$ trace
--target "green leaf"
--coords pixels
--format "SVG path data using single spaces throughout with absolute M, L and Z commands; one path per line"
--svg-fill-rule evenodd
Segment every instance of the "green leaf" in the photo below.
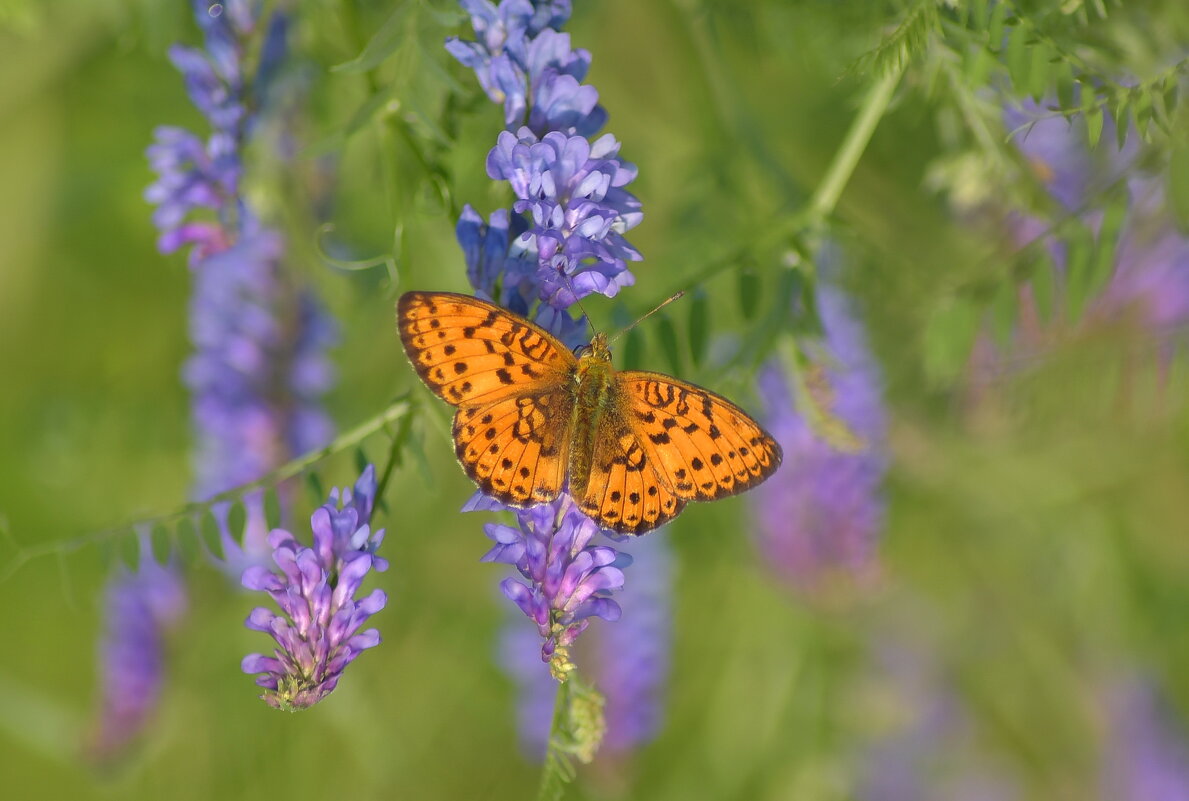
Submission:
M 1003 347 L 1010 345 L 1015 329 L 1018 307 L 1018 288 L 1014 279 L 1008 278 L 1000 282 L 992 299 L 990 306 L 990 321 L 991 333 L 996 343 Z
M 314 505 L 318 506 L 324 503 L 328 496 L 324 489 L 319 473 L 315 470 L 305 473 L 305 485 L 309 495 Z
M 1066 250 L 1065 268 L 1066 276 L 1065 284 L 1067 316 L 1073 322 L 1081 318 L 1090 292 L 1092 270 L 1091 266 L 1095 245 L 1092 232 L 1085 225 L 1075 221 L 1064 235 Z
M 158 523 L 152 527 L 150 535 L 151 550 L 153 559 L 159 564 L 164 565 L 169 562 L 173 549 L 173 538 L 168 528 L 162 523 Z
M 1088 108 L 1084 111 L 1084 115 L 1087 128 L 1087 138 L 1088 144 L 1091 149 L 1095 148 L 1100 140 L 1101 135 L 1104 123 L 1104 113 L 1100 106 L 1095 105 Z M 1090 94 L 1088 87 L 1085 91 Z
M 966 81 L 973 86 L 980 86 L 986 83 L 991 72 L 997 63 L 994 52 L 987 47 L 974 45 L 967 50 L 964 71 Z
M 237 499 L 231 506 L 228 512 L 227 523 L 228 532 L 233 540 L 242 546 L 246 527 L 247 513 L 242 499 Z
M 354 460 L 357 473 L 362 474 L 363 472 L 371 463 L 365 451 L 361 445 L 354 450 Z
M 923 367 L 927 378 L 937 385 L 951 382 L 966 365 L 977 330 L 978 315 L 970 302 L 964 299 L 953 299 L 939 305 L 933 312 L 925 326 L 923 340 Z
M 1064 110 L 1075 109 L 1075 77 L 1071 66 L 1067 61 L 1062 61 L 1056 66 L 1054 79 L 1056 83 L 1056 92 L 1059 105 Z
M 1177 109 L 1179 86 L 1178 80 L 1176 76 L 1170 76 L 1166 81 L 1165 85 L 1162 92 L 1162 105 L 1170 119 L 1175 117 Z
M 270 529 L 280 526 L 282 521 L 282 510 L 276 486 L 268 488 L 264 495 L 264 499 L 263 505 L 266 524 Z
M 354 59 L 331 67 L 330 72 L 359 73 L 369 71 L 385 61 L 411 39 L 405 32 L 406 17 L 415 4 L 409 0 L 399 4 L 368 42 L 360 54 Z
M 378 90 L 364 101 L 351 116 L 343 129 L 343 136 L 350 137 L 369 124 L 376 118 L 378 112 L 383 108 L 386 113 L 392 113 L 399 105 L 399 101 L 393 98 L 391 85 Z
M 670 369 L 673 374 L 680 374 L 682 370 L 682 365 L 678 338 L 676 329 L 671 319 L 667 314 L 663 312 L 657 315 L 656 328 L 661 349 Z
M 137 570 L 141 556 L 139 538 L 135 531 L 130 530 L 118 536 L 116 547 L 117 554 L 121 563 L 133 571 Z
M 213 513 L 209 509 L 200 517 L 199 531 L 203 544 L 214 559 L 219 560 L 224 558 L 221 528 Z
M 1093 254 L 1086 277 L 1086 294 L 1091 297 L 1106 283 L 1114 272 L 1117 245 L 1123 225 L 1126 219 L 1128 208 L 1128 200 L 1124 194 L 1117 194 L 1107 202 L 1095 245 Z
M 996 2 L 993 7 L 987 29 L 987 42 L 990 47 L 995 48 L 999 48 L 1003 40 L 1006 22 L 1010 4 L 1005 2 Z
M 623 359 L 624 369 L 635 370 L 641 369 L 643 364 L 644 346 L 644 337 L 639 327 L 628 330 L 623 350 Z
M 180 520 L 174 529 L 174 550 L 183 565 L 191 565 L 197 562 L 200 552 L 200 541 L 198 532 L 192 519 L 187 517 Z
M 964 9 L 966 16 L 963 22 L 964 26 L 979 28 L 983 28 L 988 20 L 988 0 L 973 0 L 966 4 Z
M 701 364 L 707 351 L 709 336 L 709 314 L 707 293 L 700 287 L 693 292 L 689 308 L 689 337 L 690 351 L 693 363 L 696 367 Z
M 97 548 L 98 552 L 99 562 L 104 572 L 110 573 L 114 569 L 117 558 L 117 546 L 124 535 L 123 531 L 112 538 L 105 538 L 99 541 Z
M 1007 44 L 1004 54 L 1004 61 L 1014 89 L 1019 94 L 1029 93 L 1030 81 L 1028 70 L 1031 62 L 1027 40 L 1029 36 L 1028 32 L 1019 26 L 1013 27 L 1008 36 Z
M 1138 94 L 1133 109 L 1133 117 L 1138 132 L 1145 141 L 1150 141 L 1149 136 L 1150 125 L 1153 113 L 1152 95 L 1150 91 L 1142 90 Z
M 1052 319 L 1056 292 L 1056 271 L 1052 261 L 1047 251 L 1042 249 L 1033 267 L 1030 282 L 1039 317 L 1045 321 Z
M 1051 74 L 1053 70 L 1052 57 L 1052 50 L 1042 42 L 1033 41 L 1028 48 L 1030 57 L 1027 69 L 1027 92 L 1038 104 L 1048 94 Z
M 1177 222 L 1182 231 L 1189 233 L 1189 144 L 1179 143 L 1172 151 L 1170 155 L 1168 177 L 1168 190 L 1170 202 Z
M 1118 98 L 1114 107 L 1116 140 L 1117 149 L 1122 150 L 1125 146 L 1130 123 L 1131 114 L 1130 99 L 1128 95 L 1124 94 Z
M 746 320 L 753 320 L 758 309 L 761 286 L 759 276 L 751 266 L 745 266 L 737 272 L 738 280 L 737 289 L 741 313 Z
M 407 448 L 416 464 L 416 471 L 427 488 L 433 488 L 433 469 L 424 445 L 423 437 L 419 434 L 410 437 Z M 385 509 L 387 512 L 387 500 L 381 499 Z
M 806 274 L 799 269 L 789 269 L 781 272 L 778 280 L 776 306 L 776 313 L 781 321 L 791 322 L 791 328 L 796 331 L 817 331 L 815 296 L 806 291 Z M 793 314 L 796 309 L 797 315 Z

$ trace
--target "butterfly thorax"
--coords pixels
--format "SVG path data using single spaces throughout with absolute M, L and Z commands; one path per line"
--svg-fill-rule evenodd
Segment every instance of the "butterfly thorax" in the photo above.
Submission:
M 581 349 L 579 360 L 571 381 L 570 389 L 574 398 L 572 426 L 573 437 L 569 460 L 570 493 L 575 497 L 582 497 L 589 481 L 599 424 L 602 419 L 617 408 L 613 394 L 616 390 L 615 373 L 605 335 L 598 332 L 587 347 Z

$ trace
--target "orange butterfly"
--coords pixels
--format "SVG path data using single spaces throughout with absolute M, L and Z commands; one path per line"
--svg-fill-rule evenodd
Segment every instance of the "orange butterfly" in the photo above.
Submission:
M 781 465 L 781 447 L 751 417 L 726 399 L 704 389 L 658 373 L 614 370 L 605 336 L 600 333 L 575 355 L 547 331 L 510 311 L 475 297 L 445 292 L 408 292 L 398 300 L 398 329 L 410 361 L 429 388 L 458 409 L 452 424 L 457 456 L 465 471 L 487 495 L 516 508 L 555 500 L 566 485 L 581 509 L 605 528 L 642 535 L 676 516 L 689 500 L 713 500 L 755 487 Z

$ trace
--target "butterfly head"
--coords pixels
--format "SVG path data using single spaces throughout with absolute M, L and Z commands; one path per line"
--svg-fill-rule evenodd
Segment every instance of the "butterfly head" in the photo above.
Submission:
M 608 344 L 606 335 L 600 332 L 595 334 L 593 338 L 589 344 L 579 347 L 575 352 L 581 361 L 592 362 L 610 362 L 611 358 L 611 352 Z

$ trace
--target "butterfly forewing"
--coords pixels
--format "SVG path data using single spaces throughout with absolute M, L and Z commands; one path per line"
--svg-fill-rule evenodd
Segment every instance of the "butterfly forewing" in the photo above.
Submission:
M 450 293 L 408 292 L 398 301 L 398 329 L 407 354 L 422 380 L 440 397 L 455 406 L 481 405 L 529 392 L 538 392 L 560 388 L 577 363 L 575 357 L 550 334 L 527 320 L 481 299 Z
M 423 381 L 444 400 L 458 407 L 453 426 L 456 453 L 467 474 L 490 496 L 514 507 L 555 500 L 564 484 L 571 432 L 573 397 L 566 387 L 577 363 L 573 354 L 547 332 L 523 318 L 481 299 L 450 293 L 409 292 L 398 301 L 398 327 L 405 349 Z
M 695 385 L 652 372 L 626 371 L 618 374 L 619 384 L 629 410 L 627 414 L 649 459 L 662 481 L 667 483 L 678 497 L 690 500 L 711 500 L 744 491 L 761 482 L 780 466 L 781 449 L 774 439 L 748 415 L 725 398 Z
M 659 475 L 637 435 L 631 430 L 630 419 L 617 410 L 602 417 L 595 439 L 595 447 L 587 485 L 579 504 L 580 508 L 603 526 L 623 533 L 642 534 L 655 528 L 676 516 L 684 506 L 684 502 L 674 494 Z

